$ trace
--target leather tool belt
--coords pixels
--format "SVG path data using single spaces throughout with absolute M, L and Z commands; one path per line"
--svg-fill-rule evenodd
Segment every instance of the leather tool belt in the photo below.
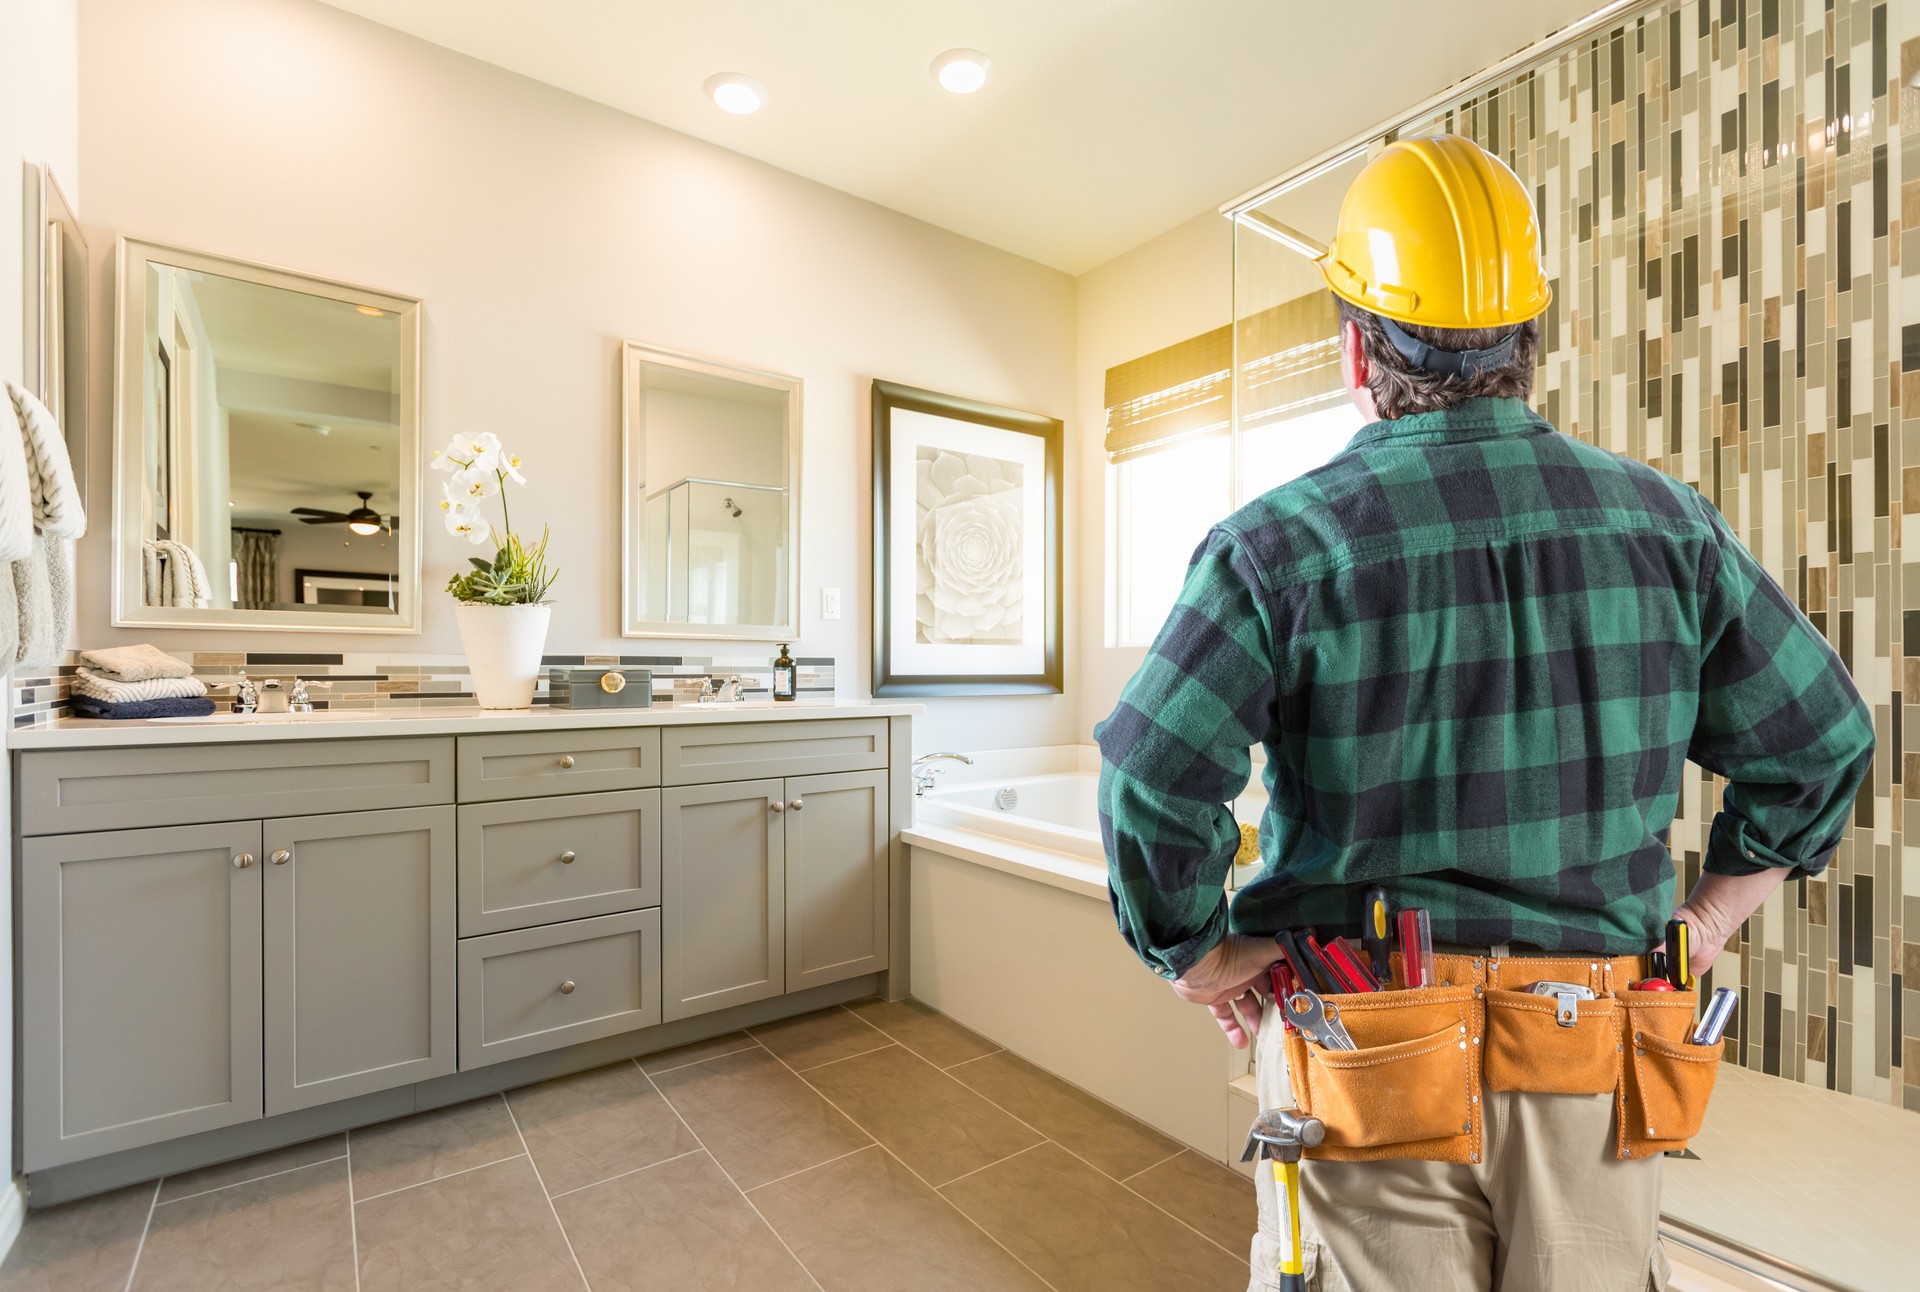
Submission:
M 1529 956 L 1505 958 L 1436 953 L 1435 986 L 1357 994 L 1324 994 L 1358 1049 L 1330 1051 L 1293 1032 L 1284 1038 L 1294 1094 L 1301 1109 L 1325 1123 L 1325 1141 L 1306 1156 L 1335 1161 L 1418 1159 L 1466 1164 L 1482 1160 L 1483 1090 L 1582 1095 L 1612 1093 L 1616 1106 L 1617 1158 L 1638 1159 L 1684 1147 L 1701 1126 L 1725 1044 L 1688 1044 L 1698 1005 L 1698 991 L 1633 991 L 1627 985 L 1648 976 L 1645 957 Z M 1548 980 L 1587 985 L 1596 999 L 1578 1001 L 1569 1023 L 1557 999 L 1523 990 L 1534 982 Z M 1406 982 L 1399 953 L 1392 955 L 1395 984 Z

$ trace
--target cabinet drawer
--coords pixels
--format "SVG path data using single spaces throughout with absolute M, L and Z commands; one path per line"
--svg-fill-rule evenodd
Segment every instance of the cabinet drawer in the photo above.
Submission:
M 450 737 L 357 740 L 321 740 L 233 745 L 24 753 L 21 757 L 21 833 L 40 835 L 433 805 L 453 802 L 454 742 Z
M 660 790 L 644 790 L 467 805 L 459 808 L 459 918 L 462 937 L 656 906 L 660 904 Z
M 685 726 L 662 729 L 665 785 L 685 785 L 820 773 L 884 769 L 888 760 L 888 729 L 884 719 L 825 719 L 739 724 Z
M 465 736 L 458 739 L 458 792 L 462 803 L 563 794 L 648 788 L 660 785 L 660 736 L 658 728 L 609 729 Z
M 654 908 L 464 939 L 459 948 L 460 1067 L 465 1070 L 651 1026 L 661 1022 L 660 909 Z

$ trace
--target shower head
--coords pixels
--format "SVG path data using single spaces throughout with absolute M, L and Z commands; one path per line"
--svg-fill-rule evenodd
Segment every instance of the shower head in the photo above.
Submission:
M 723 507 L 729 509 L 733 518 L 740 518 L 743 514 L 742 509 L 736 505 L 734 501 L 731 497 L 723 498 Z

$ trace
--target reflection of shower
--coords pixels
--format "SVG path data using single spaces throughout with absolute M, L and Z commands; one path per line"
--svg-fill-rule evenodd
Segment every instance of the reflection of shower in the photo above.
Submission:
M 740 518 L 743 514 L 742 509 L 734 503 L 734 499 L 730 497 L 723 498 L 723 507 L 729 509 L 732 517 L 736 519 Z

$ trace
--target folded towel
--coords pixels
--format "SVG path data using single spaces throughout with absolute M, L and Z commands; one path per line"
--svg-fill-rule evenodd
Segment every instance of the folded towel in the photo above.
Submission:
M 215 703 L 206 697 L 181 697 L 121 703 L 106 703 L 82 694 L 74 694 L 69 702 L 74 717 L 117 720 L 207 716 L 215 712 Z
M 31 392 L 10 380 L 4 381 L 22 436 L 33 524 L 42 533 L 54 538 L 71 539 L 83 536 L 86 526 L 85 512 L 72 469 L 65 436 L 50 411 Z
M 79 661 L 97 678 L 122 682 L 134 682 L 157 678 L 185 678 L 193 676 L 192 666 L 163 652 L 150 644 L 141 644 L 79 652 Z
M 204 696 L 207 692 L 207 686 L 197 678 L 153 678 L 130 683 L 98 674 L 82 665 L 71 684 L 71 692 L 107 703 L 123 703 L 162 699 Z

